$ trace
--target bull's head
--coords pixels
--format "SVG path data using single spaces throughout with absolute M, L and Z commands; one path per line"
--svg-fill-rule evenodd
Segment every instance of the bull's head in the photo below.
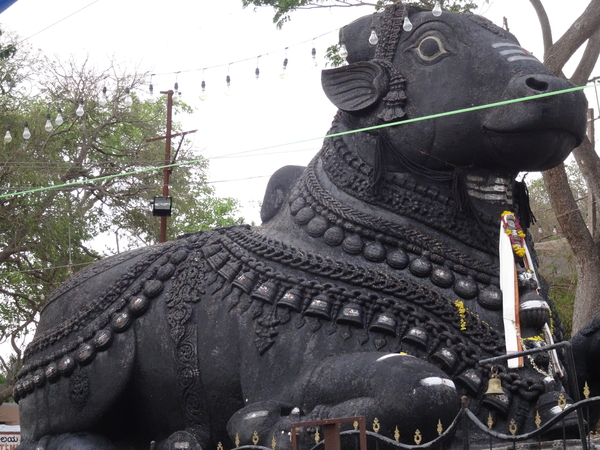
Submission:
M 430 12 L 395 4 L 383 12 L 359 19 L 345 27 L 340 34 L 342 42 L 348 50 L 347 65 L 323 72 L 323 87 L 328 98 L 359 127 L 414 118 L 571 88 L 572 84 L 551 74 L 547 68 L 532 55 L 521 47 L 514 36 L 479 16 L 444 13 L 437 18 Z M 443 171 L 470 167 L 511 174 L 525 170 L 546 170 L 562 162 L 574 147 L 580 144 L 585 134 L 587 102 L 581 90 L 502 106 L 390 127 L 382 131 L 404 163 L 388 155 L 386 161 L 387 169 L 404 171 L 407 162 L 430 170 Z M 369 36 L 374 28 L 380 40 L 376 45 L 369 44 Z M 408 15 L 413 30 L 404 31 L 401 26 Z M 368 150 L 360 155 L 369 162 Z

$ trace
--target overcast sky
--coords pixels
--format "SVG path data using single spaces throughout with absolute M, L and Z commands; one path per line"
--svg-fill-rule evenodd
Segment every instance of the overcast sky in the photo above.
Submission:
M 133 69 L 157 73 L 153 80 L 156 91 L 172 89 L 176 78 L 185 101 L 197 108 L 190 117 L 178 117 L 184 124 L 184 130 L 197 129 L 192 146 L 197 154 L 212 158 L 209 175 L 219 195 L 236 197 L 243 202 L 245 220 L 259 222 L 257 202 L 261 200 L 269 175 L 285 164 L 305 165 L 320 148 L 321 140 L 311 140 L 292 146 L 273 147 L 233 158 L 217 158 L 221 156 L 320 137 L 326 134 L 335 110 L 320 90 L 320 77 L 325 49 L 337 41 L 337 28 L 361 16 L 372 13 L 372 8 L 333 8 L 296 12 L 282 30 L 275 30 L 270 9 L 242 9 L 241 0 L 171 0 L 167 2 L 152 0 L 20 0 L 0 15 L 1 28 L 15 31 L 35 48 L 41 48 L 46 55 L 66 59 L 71 55 L 83 59 L 89 57 L 100 70 L 112 59 Z M 494 0 L 477 11 L 500 26 L 504 16 L 510 28 L 524 47 L 541 57 L 541 34 L 532 8 L 527 0 Z M 555 40 L 559 37 L 587 5 L 588 0 L 572 0 L 568 3 L 551 0 L 547 2 Z M 198 100 L 202 78 L 206 81 L 206 101 Z M 280 78 L 285 56 L 289 59 L 285 79 Z M 310 51 L 316 47 L 318 67 L 314 67 Z M 253 76 L 259 54 L 260 79 Z M 227 91 L 225 79 L 229 72 L 232 87 Z M 595 97 L 588 95 L 596 108 Z M 600 75 L 598 66 L 593 75 Z

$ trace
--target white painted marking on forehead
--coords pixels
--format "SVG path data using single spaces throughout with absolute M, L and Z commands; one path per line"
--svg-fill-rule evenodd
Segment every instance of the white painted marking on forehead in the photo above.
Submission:
M 521 56 L 511 56 L 507 58 L 508 62 L 512 62 L 522 60 L 536 61 L 540 62 L 539 61 L 536 57 L 529 55 L 523 55 Z
M 452 380 L 444 378 L 438 377 L 428 377 L 420 380 L 420 384 L 424 386 L 447 386 L 452 388 L 456 390 L 455 385 Z
M 518 44 L 502 42 L 499 42 L 497 43 L 492 44 L 493 49 L 494 48 L 505 47 L 514 47 L 521 48 Z
M 528 54 L 526 55 L 530 54 L 524 50 L 520 48 L 518 48 L 513 49 L 503 50 L 498 53 L 501 55 L 520 54 Z

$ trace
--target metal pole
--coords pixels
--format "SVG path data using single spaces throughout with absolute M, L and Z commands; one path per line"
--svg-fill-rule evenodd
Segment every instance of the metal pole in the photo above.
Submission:
M 479 361 L 480 365 L 506 360 L 513 358 L 520 357 L 537 353 L 544 351 L 548 351 L 556 349 L 564 349 L 566 359 L 565 363 L 568 375 L 568 382 L 570 386 L 570 393 L 575 403 L 579 402 L 580 398 L 579 388 L 575 371 L 575 363 L 573 355 L 572 344 L 568 341 L 563 341 L 558 343 L 514 353 L 485 359 Z M 578 424 L 581 441 L 582 450 L 588 450 L 586 434 L 585 433 L 585 426 L 582 413 L 577 411 Z
M 170 90 L 162 93 L 167 93 L 167 112 L 166 133 L 165 156 L 164 165 L 167 166 L 171 164 L 171 142 L 172 120 L 173 92 L 174 91 Z M 162 193 L 163 197 L 169 197 L 169 179 L 171 168 L 166 166 L 163 170 L 163 188 Z M 163 243 L 166 242 L 167 222 L 167 216 L 162 216 L 161 218 L 159 243 Z

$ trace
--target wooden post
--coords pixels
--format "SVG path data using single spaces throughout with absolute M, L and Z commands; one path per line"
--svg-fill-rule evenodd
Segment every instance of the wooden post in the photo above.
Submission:
M 324 434 L 324 444 L 325 450 L 340 450 L 340 424 L 350 422 L 358 422 L 359 426 L 360 440 L 360 450 L 367 450 L 366 429 L 366 419 L 363 415 L 358 417 L 352 417 L 305 422 L 295 423 L 291 423 L 291 432 L 292 450 L 297 450 L 297 428 L 313 426 L 323 426 Z
M 186 134 L 194 133 L 198 130 L 194 130 L 181 133 L 172 134 L 172 118 L 173 98 L 174 90 L 170 90 L 168 91 L 161 91 L 160 94 L 167 94 L 167 107 L 166 130 L 166 135 L 158 138 L 147 139 L 146 142 L 150 142 L 165 139 L 165 153 L 163 175 L 163 180 L 162 197 L 169 197 L 169 185 L 170 175 L 172 171 L 172 167 L 166 167 L 176 162 L 171 160 L 171 140 L 173 137 L 182 136 L 180 147 Z M 167 226 L 167 216 L 162 216 L 161 219 L 159 241 L 161 243 L 166 242 Z

